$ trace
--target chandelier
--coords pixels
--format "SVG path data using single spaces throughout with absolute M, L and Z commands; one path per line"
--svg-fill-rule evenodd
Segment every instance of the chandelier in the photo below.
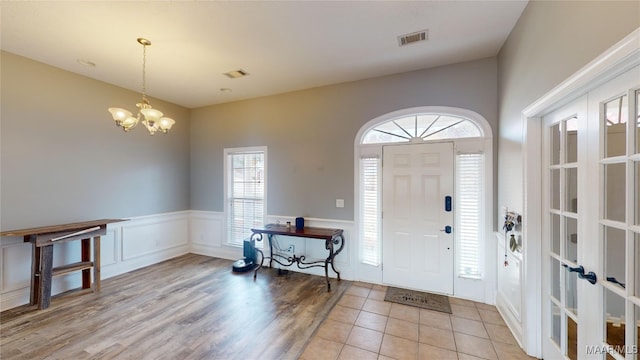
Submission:
M 167 117 L 163 117 L 163 113 L 160 111 L 151 107 L 145 93 L 146 89 L 146 47 L 151 45 L 150 40 L 143 38 L 138 38 L 137 42 L 143 46 L 142 88 L 142 98 L 141 102 L 136 104 L 138 111 L 135 118 L 130 111 L 120 108 L 108 108 L 117 126 L 122 127 L 125 133 L 133 128 L 140 122 L 145 126 L 152 136 L 158 131 L 166 134 L 176 122 L 172 119 Z

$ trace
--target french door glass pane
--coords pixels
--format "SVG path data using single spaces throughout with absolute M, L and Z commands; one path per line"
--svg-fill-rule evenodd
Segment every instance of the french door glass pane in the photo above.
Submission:
M 634 234 L 635 244 L 635 256 L 634 260 L 635 272 L 634 271 L 635 277 L 635 291 L 634 293 L 636 297 L 640 297 L 640 236 L 639 232 Z M 637 313 L 638 317 L 640 314 Z
M 560 169 L 552 169 L 551 171 L 550 194 L 551 198 L 550 200 L 551 208 L 554 209 L 560 210 Z
M 628 108 L 627 96 L 625 95 L 607 102 L 604 107 L 606 136 L 605 139 L 605 157 L 610 157 L 624 155 L 626 154 L 626 127 Z
M 551 332 L 551 338 L 555 344 L 559 347 L 561 346 L 560 340 L 561 338 L 561 311 L 559 307 L 555 305 L 552 301 L 550 305 L 551 313 L 551 324 L 552 328 L 550 334 Z
M 626 198 L 625 193 L 625 163 L 618 163 L 614 164 L 604 164 L 605 190 L 605 219 L 623 222 L 625 221 L 625 202 Z
M 605 340 L 607 344 L 612 346 L 619 351 L 624 352 L 625 338 L 625 300 L 621 297 L 609 290 L 605 288 L 605 309 L 604 313 L 606 314 L 605 321 Z
M 564 210 L 570 212 L 577 213 L 577 201 L 578 203 L 577 194 L 577 181 L 578 183 L 577 174 L 577 168 L 569 168 L 565 170 L 565 199 Z
M 560 246 L 561 248 L 560 241 L 560 215 L 556 214 L 551 214 L 551 251 L 557 255 L 560 255 Z
M 613 277 L 618 281 L 626 285 L 625 271 L 626 267 L 625 235 L 625 231 L 606 226 L 604 227 L 605 257 L 605 276 L 608 278 Z
M 560 140 L 561 136 L 560 129 L 560 124 L 558 123 L 550 128 L 550 165 L 556 165 L 560 163 Z
M 578 335 L 578 328 L 576 323 L 571 317 L 567 317 L 567 355 L 569 359 L 573 360 L 577 360 L 578 356 L 578 347 L 577 343 Z
M 577 263 L 577 246 L 578 242 L 577 225 L 577 220 L 569 217 L 565 217 L 566 228 L 565 231 L 566 236 L 565 247 L 565 253 L 564 257 L 568 260 Z
M 635 186 L 635 202 L 634 206 L 635 210 L 635 223 L 636 225 L 640 225 L 640 162 L 635 162 L 635 174 L 634 178 Z M 639 142 L 640 140 L 640 136 L 638 140 Z
M 634 307 L 635 311 L 636 337 L 636 343 L 634 344 L 636 349 L 640 348 L 640 306 L 636 305 Z
M 561 297 L 560 284 L 560 276 L 561 270 L 564 270 L 564 268 L 561 268 L 560 262 L 555 258 L 551 258 L 551 273 L 550 271 L 551 277 L 551 295 L 556 301 L 560 302 Z
M 635 110 L 636 116 L 636 127 L 635 125 L 636 131 L 636 142 L 635 153 L 640 153 L 640 90 L 637 90 L 636 93 L 636 112 Z
M 565 149 L 566 157 L 566 163 L 572 163 L 577 162 L 578 158 L 578 141 L 577 124 L 578 120 L 576 117 L 569 119 L 565 122 L 566 130 L 566 151 Z
M 565 271 L 565 307 L 567 311 L 575 315 L 578 315 L 577 298 L 577 283 L 578 279 L 577 277 L 577 273 L 573 272 Z

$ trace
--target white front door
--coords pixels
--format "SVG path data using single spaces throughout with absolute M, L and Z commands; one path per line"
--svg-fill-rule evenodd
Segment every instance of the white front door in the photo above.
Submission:
M 636 359 L 640 345 L 640 104 L 640 66 L 632 69 L 590 92 L 572 103 L 544 116 L 543 227 L 543 358 L 548 359 Z M 589 282 L 590 275 L 595 275 L 597 281 Z
M 383 283 L 396 286 L 445 294 L 453 294 L 454 249 L 453 220 L 454 159 L 452 143 L 387 146 L 383 147 L 383 191 L 382 204 L 383 216 L 382 225 Z

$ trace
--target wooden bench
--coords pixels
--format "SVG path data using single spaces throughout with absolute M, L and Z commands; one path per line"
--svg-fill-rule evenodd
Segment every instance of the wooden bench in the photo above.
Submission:
M 103 219 L 97 220 L 66 224 L 0 232 L 0 236 L 22 236 L 25 242 L 30 242 L 32 246 L 30 305 L 37 305 L 38 309 L 45 309 L 50 306 L 52 277 L 62 275 L 77 271 L 82 271 L 82 289 L 100 291 L 100 236 L 105 235 L 107 224 L 126 220 L 118 219 Z M 53 245 L 76 240 L 81 240 L 81 254 L 79 262 L 53 267 Z M 91 239 L 93 239 L 93 261 L 91 257 Z M 91 269 L 93 269 L 93 284 L 91 280 Z

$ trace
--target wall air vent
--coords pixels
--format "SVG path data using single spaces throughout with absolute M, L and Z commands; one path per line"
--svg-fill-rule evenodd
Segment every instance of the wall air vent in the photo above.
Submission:
M 399 46 L 402 46 L 414 43 L 428 40 L 428 29 L 424 30 L 399 36 L 398 35 Z
M 237 70 L 231 71 L 223 74 L 226 76 L 233 79 L 243 77 L 249 75 L 249 73 L 241 69 Z

